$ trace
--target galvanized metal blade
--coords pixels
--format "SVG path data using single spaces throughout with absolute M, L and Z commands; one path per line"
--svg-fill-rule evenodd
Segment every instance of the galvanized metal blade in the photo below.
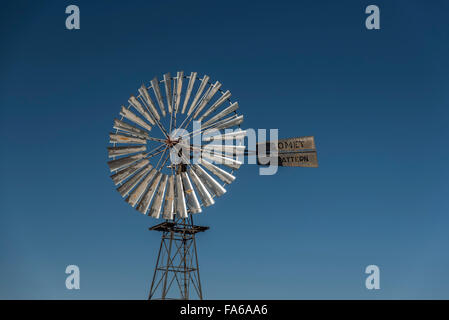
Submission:
M 193 111 L 194 110 L 197 103 L 201 96 L 201 95 L 209 81 L 209 76 L 205 75 L 201 81 L 201 83 L 189 109 L 187 113 L 188 116 L 190 116 Z
M 148 165 L 138 172 L 123 184 L 117 188 L 117 191 L 124 197 L 128 194 L 143 177 L 152 169 L 152 165 Z
M 233 133 L 217 134 L 207 135 L 207 133 L 202 137 L 203 141 L 208 142 L 212 141 L 229 140 L 240 140 L 244 138 L 246 136 L 247 132 L 246 130 L 240 130 L 239 128 L 239 131 L 231 132 Z
M 136 137 L 147 139 L 149 136 L 146 131 L 143 130 L 133 126 L 123 121 L 116 119 L 114 119 L 114 121 L 113 128 L 127 133 Z
M 188 171 L 194 185 L 195 185 L 202 203 L 205 207 L 209 206 L 214 204 L 215 202 L 204 184 L 195 172 L 195 171 L 190 168 Z
M 193 165 L 191 166 L 197 175 L 208 189 L 217 196 L 220 196 L 227 192 L 226 191 L 214 178 L 213 178 L 199 165 Z
M 148 140 L 121 134 L 111 133 L 109 134 L 110 138 L 110 143 L 117 143 L 136 144 L 146 144 L 146 141 Z
M 191 72 L 189 81 L 186 92 L 182 109 L 182 114 L 184 114 L 193 89 L 195 81 L 197 76 L 197 72 Z
M 235 126 L 239 125 L 243 122 L 244 118 L 243 114 L 234 118 L 230 118 L 223 120 L 225 122 L 220 122 L 220 124 L 217 124 L 213 126 L 215 128 L 219 130 L 226 129 Z
M 159 107 L 161 111 L 163 117 L 167 116 L 166 115 L 166 113 L 164 105 L 162 96 L 159 85 L 159 81 L 158 81 L 157 77 L 156 77 L 151 80 L 151 84 L 156 97 L 158 102 Z
M 207 126 L 201 126 L 199 129 L 192 132 L 181 137 L 186 137 L 188 136 L 193 137 L 201 133 L 205 133 L 206 134 L 214 129 L 220 130 L 221 129 L 226 129 L 236 125 L 238 125 L 243 122 L 243 116 L 234 115 L 232 116 L 214 123 Z
M 143 85 L 138 89 L 140 94 L 148 105 L 152 115 L 153 115 L 155 119 L 160 120 L 160 116 L 156 108 L 155 104 L 152 99 L 145 85 Z
M 108 157 L 112 157 L 125 155 L 139 152 L 146 151 L 146 146 L 122 146 L 118 147 L 108 147 Z
M 143 159 L 139 160 L 130 166 L 123 169 L 119 171 L 112 175 L 111 176 L 112 179 L 115 185 L 121 183 L 140 169 L 149 164 L 149 160 L 146 159 Z
M 216 81 L 217 82 L 213 85 L 211 89 L 207 95 L 201 102 L 196 110 L 193 118 L 197 118 L 200 113 L 203 109 L 210 101 L 212 98 L 218 91 L 221 87 L 222 84 L 220 82 Z
M 158 172 L 155 177 L 151 183 L 149 188 L 147 189 L 145 193 L 141 198 L 136 209 L 137 210 L 143 214 L 146 214 L 150 205 L 151 201 L 155 195 L 158 184 L 161 178 L 161 174 Z
M 129 166 L 135 162 L 145 157 L 145 153 L 140 153 L 138 154 L 129 156 L 109 161 L 107 163 L 109 167 L 111 172 L 124 168 Z
M 228 107 L 226 108 L 204 123 L 203 125 L 206 126 L 215 122 L 216 122 L 221 119 L 230 114 L 238 109 L 238 107 L 239 107 L 237 102 L 235 102 Z
M 239 169 L 242 164 L 243 163 L 239 161 L 231 158 L 226 157 L 208 153 L 209 152 L 202 152 L 202 158 L 205 158 L 210 160 L 218 164 L 221 164 L 233 169 Z
M 165 194 L 164 204 L 163 209 L 163 218 L 166 219 L 172 220 L 175 212 L 174 203 L 175 197 L 174 192 L 175 194 L 174 187 L 174 176 L 170 176 L 168 179 L 167 186 L 167 190 Z
M 168 112 L 171 114 L 173 112 L 172 95 L 171 77 L 170 73 L 167 73 L 163 75 L 166 94 L 167 103 L 168 107 Z
M 187 210 L 184 193 L 183 188 L 182 179 L 180 174 L 176 174 L 176 193 L 175 197 L 176 201 L 176 212 L 180 218 L 186 218 L 188 217 Z
M 183 71 L 178 71 L 180 72 L 177 72 L 176 91 L 174 106 L 174 111 L 175 115 L 179 110 L 179 107 L 181 99 L 182 89 L 184 73 Z
M 206 129 L 217 129 L 217 127 L 225 124 L 231 121 L 236 120 L 239 116 L 235 114 L 227 118 L 223 119 L 220 120 L 214 123 L 212 123 L 206 126 L 204 125 L 203 124 L 201 128 L 204 132 L 205 130 Z
M 142 195 L 147 188 L 149 184 L 156 174 L 158 172 L 154 169 L 152 169 L 148 175 L 143 179 L 142 179 L 140 183 L 136 185 L 132 192 L 131 192 L 126 200 L 132 207 L 136 207 L 135 206 Z
M 122 107 L 120 113 L 120 115 L 129 120 L 146 129 L 149 131 L 151 131 L 152 127 L 148 124 L 146 122 L 131 111 L 123 106 Z
M 165 191 L 167 183 L 168 176 L 164 174 L 163 173 L 161 180 L 158 190 L 155 197 L 154 201 L 153 201 L 148 214 L 152 217 L 155 218 L 159 218 L 160 216 Z
M 201 163 L 204 167 L 215 175 L 224 182 L 228 184 L 232 183 L 235 179 L 235 176 L 234 176 L 226 171 L 218 167 L 204 159 L 201 159 Z
M 187 206 L 191 213 L 198 213 L 202 212 L 202 210 L 200 204 L 198 200 L 187 172 L 182 172 L 181 174 L 183 183 L 184 191 L 185 194 L 187 199 Z
M 147 112 L 139 101 L 133 96 L 132 95 L 128 101 L 145 119 L 153 125 L 156 123 L 152 116 Z
M 231 97 L 231 93 L 228 89 L 215 103 L 213 103 L 211 107 L 197 120 L 202 121 L 205 119 L 205 118 L 211 114 L 219 107 L 228 99 Z

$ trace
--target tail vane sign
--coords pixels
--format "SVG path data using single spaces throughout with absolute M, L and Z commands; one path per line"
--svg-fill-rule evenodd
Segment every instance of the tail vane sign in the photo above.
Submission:
M 278 140 L 277 147 L 279 153 L 300 150 L 307 150 L 305 149 L 315 150 L 316 148 L 313 136 L 306 136 L 304 137 L 299 137 L 295 138 L 283 139 Z
M 259 143 L 257 146 L 257 153 L 258 163 L 262 165 L 269 162 L 269 158 L 278 156 L 278 165 L 288 167 L 318 167 L 317 155 L 315 142 L 313 136 L 307 136 L 303 137 L 298 137 L 278 140 L 277 143 L 268 141 L 264 143 Z
M 294 167 L 318 167 L 317 154 L 315 150 L 310 152 L 298 152 L 285 154 L 281 154 L 278 156 L 279 160 L 278 164 L 279 166 Z

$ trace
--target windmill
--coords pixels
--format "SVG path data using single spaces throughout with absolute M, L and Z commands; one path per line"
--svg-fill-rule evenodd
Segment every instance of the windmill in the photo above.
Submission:
M 122 106 L 118 118 L 114 118 L 113 131 L 109 135 L 108 166 L 112 173 L 111 178 L 124 200 L 142 214 L 165 221 L 151 227 L 150 230 L 161 232 L 162 236 L 148 299 L 168 299 L 175 296 L 182 299 L 203 298 L 200 277 L 196 241 L 196 234 L 208 230 L 208 227 L 195 225 L 193 217 L 215 203 L 216 198 L 226 193 L 225 187 L 235 180 L 235 172 L 242 164 L 242 157 L 256 151 L 245 150 L 244 139 L 247 132 L 239 128 L 243 120 L 243 115 L 239 115 L 239 104 L 232 101 L 230 90 L 222 90 L 222 84 L 218 81 L 213 82 L 207 74 L 201 77 L 195 72 L 186 75 L 181 70 L 174 76 L 167 72 L 162 79 L 153 78 L 148 86 L 143 84 L 136 95 L 131 95 L 126 106 Z M 269 156 L 276 157 L 280 166 L 317 166 L 315 146 L 313 137 L 301 137 L 258 145 L 257 149 L 267 149 Z M 266 159 L 258 158 L 261 163 L 266 163 Z

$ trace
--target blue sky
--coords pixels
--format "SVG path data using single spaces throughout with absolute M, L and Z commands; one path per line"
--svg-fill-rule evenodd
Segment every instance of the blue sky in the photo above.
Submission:
M 320 168 L 281 168 L 275 176 L 259 176 L 256 165 L 243 166 L 226 194 L 195 220 L 212 228 L 198 237 L 201 277 L 206 299 L 449 299 L 449 180 L 448 159 L 449 48 L 448 1 L 323 1 L 227 2 L 167 1 L 11 1 L 2 5 L 0 15 L 1 45 L 0 102 L 1 158 L 0 245 L 0 299 L 143 299 L 147 296 L 161 234 L 146 230 L 157 221 L 137 213 L 119 197 L 109 177 L 106 149 L 113 119 L 121 106 L 139 86 L 164 73 L 180 71 L 205 73 L 231 91 L 245 116 L 244 128 L 279 128 L 279 138 L 315 135 Z M 364 287 L 366 265 L 377 264 L 381 271 L 381 290 L 369 291 Z M 81 30 L 65 30 L 65 6 L 77 3 L 81 12 Z M 381 12 L 381 30 L 369 31 L 365 28 L 365 7 L 377 3 Z M 65 266 L 76 263 L 81 269 L 81 290 L 65 289 Z

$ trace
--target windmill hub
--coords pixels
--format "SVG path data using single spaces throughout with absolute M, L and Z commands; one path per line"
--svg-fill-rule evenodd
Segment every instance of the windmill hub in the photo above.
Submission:
M 165 140 L 165 144 L 170 148 L 171 148 L 180 142 L 181 138 L 175 139 L 171 139 L 170 136 Z

